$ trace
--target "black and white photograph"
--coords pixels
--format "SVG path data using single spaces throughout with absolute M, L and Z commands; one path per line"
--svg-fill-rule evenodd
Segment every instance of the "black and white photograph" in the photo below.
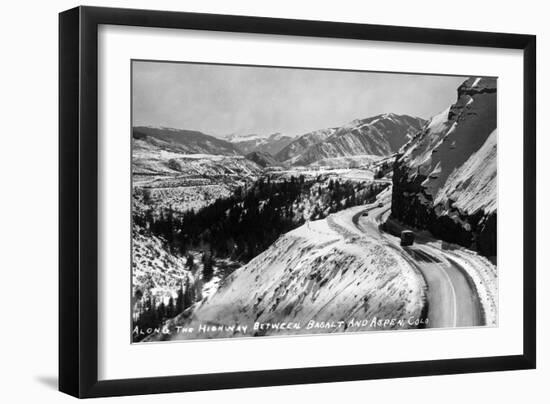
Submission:
M 114 404 L 301 403 L 332 404 L 357 398 L 361 402 L 423 404 L 510 403 L 548 396 L 550 326 L 545 308 L 550 306 L 550 187 L 545 184 L 550 170 L 550 120 L 544 119 L 550 99 L 550 24 L 541 1 L 491 3 L 468 0 L 444 8 L 438 0 L 367 2 L 344 0 L 336 2 L 235 0 L 143 1 L 95 0 L 86 5 L 71 0 L 6 2 L 5 7 L 2 75 L 3 125 L 2 271 L 3 327 L 1 403 L 69 404 L 76 399 L 107 399 Z
M 494 327 L 498 325 L 497 213 L 497 77 L 396 73 L 135 60 L 131 61 L 132 145 L 132 341 L 137 343 L 222 338 L 235 338 L 468 327 Z

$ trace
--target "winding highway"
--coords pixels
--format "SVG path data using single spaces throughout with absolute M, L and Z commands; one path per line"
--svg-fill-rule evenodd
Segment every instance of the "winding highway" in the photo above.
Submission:
M 428 322 L 427 327 L 434 328 L 466 327 L 486 325 L 481 304 L 474 285 L 463 267 L 453 258 L 452 254 L 436 246 L 435 240 L 425 235 L 416 234 L 416 240 L 412 246 L 402 247 L 399 238 L 381 230 L 380 226 L 389 214 L 391 203 L 388 196 L 374 204 L 365 206 L 361 209 L 350 210 L 349 214 L 340 216 L 336 224 L 341 228 L 345 228 L 348 232 L 380 242 L 402 257 L 422 275 L 426 285 L 426 297 Z

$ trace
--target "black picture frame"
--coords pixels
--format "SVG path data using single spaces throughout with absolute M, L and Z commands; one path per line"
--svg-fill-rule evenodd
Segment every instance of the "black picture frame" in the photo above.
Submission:
M 283 385 L 495 371 L 536 368 L 536 95 L 536 36 L 527 35 L 402 27 L 302 20 L 110 8 L 78 7 L 59 14 L 59 323 L 59 391 L 81 398 Z M 98 28 L 100 24 L 266 34 L 395 42 L 519 49 L 524 54 L 523 125 L 524 158 L 523 163 L 523 220 L 523 353 L 519 355 L 490 357 L 289 369 L 99 381 L 98 376 L 98 89 Z

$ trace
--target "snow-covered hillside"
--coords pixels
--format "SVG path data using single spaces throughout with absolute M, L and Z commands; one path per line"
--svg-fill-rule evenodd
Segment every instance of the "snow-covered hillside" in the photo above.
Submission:
M 415 227 L 428 229 L 437 236 L 478 250 L 488 256 L 496 255 L 496 142 L 497 136 L 496 125 L 497 79 L 472 77 L 464 82 L 458 89 L 457 102 L 431 119 L 421 132 L 403 147 L 394 166 L 392 212 L 393 217 Z
M 236 155 L 188 154 L 178 152 L 178 148 L 159 144 L 155 139 L 149 138 L 133 139 L 132 161 L 134 196 L 134 207 L 139 213 L 151 208 L 155 211 L 171 208 L 177 212 L 184 212 L 192 209 L 196 210 L 218 198 L 229 196 L 235 188 L 257 179 L 262 172 L 262 168 L 252 161 L 247 159 L 243 156 Z
M 325 140 L 336 131 L 336 128 L 329 128 L 327 129 L 323 129 L 310 132 L 300 136 L 288 145 L 275 155 L 275 158 L 279 161 L 285 161 L 290 160 L 296 157 L 312 146 Z
M 444 186 L 437 192 L 434 202 L 435 205 L 444 209 L 456 209 L 471 216 L 480 210 L 488 214 L 495 212 L 497 208 L 497 133 L 495 129 L 491 134 L 480 149 L 476 152 L 461 166 L 453 171 L 446 181 Z M 448 202 L 452 200 L 452 207 Z
M 270 248 L 230 275 L 219 287 L 216 293 L 198 303 L 191 309 L 164 324 L 171 330 L 171 335 L 153 335 L 146 340 L 161 339 L 239 337 L 245 335 L 269 335 L 303 333 L 312 321 L 319 326 L 307 329 L 307 333 L 322 333 L 411 328 L 418 326 L 407 322 L 410 318 L 419 319 L 423 307 L 424 291 L 422 280 L 400 255 L 386 248 L 376 241 L 347 234 L 331 223 L 338 223 L 338 216 L 361 211 L 361 206 L 334 214 L 327 219 L 310 222 L 280 237 Z M 222 327 L 218 331 L 200 332 L 199 324 L 211 327 Z M 227 331 L 224 327 L 237 325 L 247 325 L 248 329 Z M 283 323 L 292 324 L 301 328 L 279 329 L 272 328 Z M 192 332 L 178 333 L 177 327 L 194 327 Z M 387 319 L 404 319 L 401 323 L 382 323 Z M 254 323 L 263 324 L 264 328 L 254 329 Z M 349 326 L 352 321 L 357 321 L 357 326 Z
M 224 155 L 209 153 L 185 153 L 172 149 L 167 150 L 163 145 L 159 145 L 156 141 L 149 139 L 134 139 L 132 154 L 133 174 L 140 176 L 163 175 L 179 175 L 184 174 L 188 177 L 193 176 L 206 176 L 219 175 L 230 176 L 234 175 L 243 176 L 257 175 L 259 170 L 257 165 L 240 155 Z
M 134 321 L 138 321 L 141 315 L 148 309 L 148 304 L 154 310 L 158 310 L 161 305 L 174 311 L 171 315 L 175 315 L 189 307 L 183 306 L 177 307 L 179 293 L 186 295 L 188 306 L 215 293 L 224 274 L 236 264 L 226 259 L 220 259 L 213 261 L 212 274 L 205 280 L 203 252 L 197 251 L 188 251 L 185 258 L 172 252 L 165 241 L 138 226 L 133 226 L 132 253 L 132 313 Z M 151 326 L 158 326 L 163 318 L 158 318 Z M 189 257 L 193 257 L 193 264 L 188 261 Z M 163 313 L 162 317 L 166 314 L 170 318 L 170 313 Z M 139 335 L 133 335 L 139 340 Z
M 290 165 L 308 165 L 324 159 L 362 155 L 387 156 L 395 152 L 413 136 L 421 128 L 424 123 L 423 119 L 389 113 L 368 118 L 355 120 L 344 126 L 337 128 L 328 129 L 322 132 L 325 136 L 317 139 L 289 155 L 280 154 L 276 157 Z M 297 143 L 301 137 L 287 148 Z
M 172 254 L 166 250 L 164 244 L 161 239 L 153 235 L 144 233 L 143 230 L 135 226 L 133 231 L 132 252 L 133 259 L 132 264 L 133 268 L 132 273 L 132 296 L 135 297 L 138 292 L 142 295 L 145 300 L 149 295 L 155 298 L 157 303 L 163 302 L 167 304 L 170 297 L 176 298 L 178 289 L 188 280 L 194 283 L 194 278 L 191 272 L 185 269 L 185 259 Z

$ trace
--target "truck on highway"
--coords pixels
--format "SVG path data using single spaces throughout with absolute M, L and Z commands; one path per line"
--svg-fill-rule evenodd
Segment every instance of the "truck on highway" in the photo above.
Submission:
M 400 245 L 403 246 L 408 246 L 413 245 L 415 239 L 415 235 L 412 231 L 408 230 L 404 230 L 402 231 L 401 232 L 400 241 Z

